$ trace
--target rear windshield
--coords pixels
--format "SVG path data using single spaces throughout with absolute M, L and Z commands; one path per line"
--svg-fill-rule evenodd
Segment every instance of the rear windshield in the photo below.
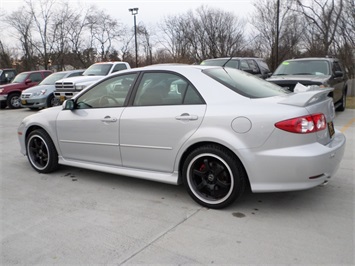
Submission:
M 238 70 L 230 68 L 213 68 L 209 69 L 203 70 L 203 73 L 214 79 L 237 93 L 246 97 L 253 98 L 263 98 L 276 96 L 280 95 L 284 95 L 290 93 L 289 91 L 282 88 L 277 85 L 272 83 L 256 77 L 248 73 Z

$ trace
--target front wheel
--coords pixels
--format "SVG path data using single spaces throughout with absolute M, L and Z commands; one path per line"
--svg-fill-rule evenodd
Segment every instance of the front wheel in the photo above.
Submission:
M 20 94 L 18 93 L 13 93 L 9 95 L 7 99 L 7 106 L 11 109 L 17 109 L 21 107 L 20 98 Z
M 247 177 L 241 162 L 227 149 L 214 145 L 207 145 L 196 149 L 190 154 L 188 156 L 184 162 L 182 176 L 183 182 L 190 196 L 198 203 L 203 206 L 210 208 L 217 209 L 225 207 L 234 202 L 237 198 L 241 196 L 245 189 Z
M 345 110 L 346 108 L 346 90 L 344 90 L 342 96 L 341 100 L 339 101 L 339 105 L 336 109 L 336 111 L 340 111 L 341 112 Z
M 26 139 L 26 146 L 27 156 L 30 163 L 32 167 L 36 170 L 41 173 L 48 173 L 53 171 L 58 168 L 58 155 L 55 147 L 50 137 L 43 129 L 38 129 L 31 132 Z

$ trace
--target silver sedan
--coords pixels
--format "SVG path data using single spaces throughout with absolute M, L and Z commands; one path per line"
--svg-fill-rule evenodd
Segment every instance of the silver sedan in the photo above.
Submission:
M 308 189 L 327 182 L 336 171 L 344 154 L 345 136 L 334 128 L 333 121 L 335 114 L 332 99 L 328 97 L 329 90 L 310 91 L 299 93 L 288 93 L 278 86 L 238 70 L 218 67 L 176 65 L 158 65 L 124 71 L 105 77 L 66 102 L 62 106 L 44 110 L 25 118 L 17 130 L 22 153 L 27 156 L 32 167 L 40 173 L 50 173 L 62 165 L 67 165 L 173 184 L 183 183 L 191 197 L 200 204 L 209 208 L 223 208 L 240 197 L 249 184 L 253 192 L 272 192 Z

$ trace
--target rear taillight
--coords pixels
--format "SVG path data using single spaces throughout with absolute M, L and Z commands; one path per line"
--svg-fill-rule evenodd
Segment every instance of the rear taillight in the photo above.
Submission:
M 326 119 L 324 115 L 325 114 L 312 114 L 314 115 L 309 115 L 290 119 L 282 121 L 279 122 L 275 124 L 276 127 L 282 130 L 288 131 L 288 132 L 304 134 L 316 132 L 322 130 L 326 129 Z

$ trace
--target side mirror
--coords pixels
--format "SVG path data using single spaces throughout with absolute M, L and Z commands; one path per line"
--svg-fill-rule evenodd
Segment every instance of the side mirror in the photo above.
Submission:
M 73 99 L 69 99 L 67 101 L 66 99 L 63 103 L 62 108 L 64 110 L 74 110 L 75 108 L 75 101 Z
M 343 72 L 341 71 L 335 71 L 334 76 L 337 77 L 342 77 L 343 76 Z
M 25 84 L 31 83 L 32 82 L 31 79 L 26 79 L 25 82 Z

